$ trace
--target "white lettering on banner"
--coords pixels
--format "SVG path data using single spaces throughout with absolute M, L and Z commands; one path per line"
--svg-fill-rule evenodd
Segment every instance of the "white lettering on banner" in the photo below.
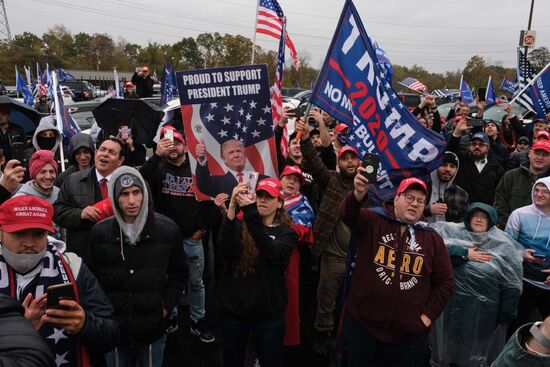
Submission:
M 342 52 L 346 55 L 355 43 L 359 36 L 360 35 L 356 25 L 355 19 L 351 16 L 350 15 L 349 22 L 352 26 L 352 30 L 350 34 L 346 40 L 343 44 L 342 48 Z
M 224 71 L 224 81 L 227 82 L 240 81 L 255 80 L 259 80 L 261 73 L 261 69 L 248 69 L 244 70 L 240 70 Z
M 423 138 L 422 137 L 419 141 L 414 144 L 412 151 L 408 155 L 411 160 L 415 160 L 419 159 L 425 162 L 429 162 L 433 160 L 437 157 L 438 152 L 434 145 L 433 145 Z
M 211 83 L 211 79 L 210 74 L 206 73 L 201 73 L 203 74 L 193 74 L 183 75 L 182 78 L 184 85 L 210 84 Z
M 398 145 L 402 150 L 406 147 L 409 142 L 411 137 L 414 136 L 415 133 L 411 126 L 407 125 L 400 125 L 396 124 L 392 129 L 390 132 L 390 136 L 395 139 L 396 139 L 401 136 L 403 136 L 403 138 L 398 141 Z
M 350 100 L 347 95 L 340 90 L 336 88 L 328 81 L 327 80 L 324 91 L 323 93 L 330 98 L 332 102 L 337 103 L 338 103 L 344 108 L 345 108 L 351 112 L 352 112 L 352 104 Z

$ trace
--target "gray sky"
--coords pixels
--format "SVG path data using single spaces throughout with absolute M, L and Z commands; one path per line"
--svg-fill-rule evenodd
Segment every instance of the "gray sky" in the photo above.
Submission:
M 392 63 L 408 66 L 418 64 L 433 72 L 443 72 L 463 68 L 468 59 L 475 54 L 483 56 L 486 61 L 508 67 L 516 67 L 516 49 L 521 28 L 526 30 L 531 0 L 354 0 L 368 34 L 376 40 L 389 56 Z M 253 39 L 256 7 L 255 0 L 87 0 L 4 0 L 12 35 L 28 31 L 40 35 L 56 24 L 63 24 L 72 32 L 107 33 L 117 40 L 120 36 L 130 42 L 144 45 L 148 42 L 173 43 L 184 37 L 193 37 L 205 32 L 239 34 Z M 287 17 L 288 30 L 299 53 L 309 55 L 311 65 L 318 68 L 323 62 L 343 6 L 344 0 L 278 0 Z M 532 29 L 537 31 L 537 47 L 550 47 L 550 0 L 535 0 Z M 264 35 L 258 35 L 257 44 L 267 49 L 277 50 L 277 41 Z

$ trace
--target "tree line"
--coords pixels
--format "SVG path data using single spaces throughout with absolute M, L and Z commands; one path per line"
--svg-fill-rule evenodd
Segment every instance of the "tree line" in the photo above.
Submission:
M 0 80 L 9 85 L 15 84 L 14 66 L 30 66 L 34 74 L 37 61 L 43 68 L 47 62 L 52 67 L 62 67 L 66 69 L 97 70 L 106 70 L 133 71 L 136 66 L 147 65 L 152 70 L 156 70 L 160 78 L 165 60 L 173 63 L 176 70 L 195 69 L 250 64 L 253 43 L 249 38 L 239 35 L 212 33 L 203 33 L 194 38 L 190 36 L 172 44 L 165 44 L 150 42 L 144 46 L 121 39 L 115 41 L 110 35 L 98 33 L 90 34 L 82 32 L 73 35 L 64 25 L 56 25 L 41 36 L 28 32 L 16 35 L 11 41 L 5 40 L 0 43 Z M 490 74 L 497 89 L 503 77 L 515 81 L 516 69 L 492 64 L 479 55 L 473 55 L 462 69 L 440 73 L 433 73 L 418 64 L 410 67 L 393 64 L 393 86 L 399 91 L 408 91 L 396 82 L 408 77 L 414 77 L 426 85 L 432 90 L 442 88 L 457 88 L 462 74 L 471 87 L 484 87 Z M 310 66 L 307 50 L 298 50 L 301 66 L 299 70 L 294 70 L 288 60 L 282 86 L 308 88 L 316 80 L 319 70 Z M 276 50 L 265 50 L 256 44 L 255 49 L 255 63 L 267 63 L 271 83 L 274 79 L 276 66 Z M 544 46 L 531 51 L 528 56 L 537 71 L 550 61 L 550 51 Z

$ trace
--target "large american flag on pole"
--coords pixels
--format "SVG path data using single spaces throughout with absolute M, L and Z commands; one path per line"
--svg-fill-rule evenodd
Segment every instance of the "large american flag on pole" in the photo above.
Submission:
M 275 81 L 272 90 L 272 114 L 274 126 L 280 124 L 282 116 L 282 81 L 284 72 L 285 52 L 285 38 L 284 36 L 286 28 L 286 20 L 283 24 L 282 32 L 280 37 L 280 41 L 277 60 L 277 67 Z M 283 137 L 281 140 L 280 147 L 282 155 L 286 157 L 288 154 L 288 131 L 285 124 L 283 131 Z
M 527 59 L 524 53 L 518 47 L 518 52 L 517 85 L 516 94 L 523 90 L 531 81 L 536 73 L 533 66 Z M 517 102 L 528 110 L 535 112 L 535 108 L 527 89 L 517 98 Z
M 282 31 L 285 21 L 285 16 L 277 0 L 259 0 L 258 15 L 257 17 L 256 32 L 270 36 L 277 39 L 281 38 Z M 285 41 L 286 45 L 289 49 L 293 62 L 295 68 L 298 69 L 299 65 L 296 49 L 288 33 L 285 28 Z

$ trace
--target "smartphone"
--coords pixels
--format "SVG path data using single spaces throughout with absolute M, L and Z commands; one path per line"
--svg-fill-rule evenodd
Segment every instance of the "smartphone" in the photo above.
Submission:
M 478 100 L 481 101 L 485 101 L 486 89 L 487 88 L 478 88 Z
M 118 130 L 121 134 L 121 138 L 123 141 L 128 139 L 130 134 L 130 129 L 126 126 L 125 126 Z
M 543 259 L 543 260 L 547 257 L 541 254 L 533 253 L 532 256 L 539 259 Z
M 20 142 L 14 142 L 12 145 L 12 155 L 11 159 L 15 159 L 19 161 L 19 162 L 23 162 L 25 157 L 24 150 L 24 144 Z
M 370 183 L 375 183 L 377 180 L 377 173 L 380 159 L 378 155 L 369 153 L 366 153 L 364 157 L 362 163 L 362 167 L 366 169 L 362 174 Z
M 169 140 L 173 142 L 174 140 L 174 131 L 170 129 L 167 129 L 164 133 L 164 138 L 168 138 Z
M 76 298 L 74 291 L 73 285 L 70 283 L 65 283 L 63 284 L 59 284 L 47 287 L 47 308 L 55 308 L 59 309 L 64 307 L 59 304 L 59 300 L 75 300 Z
M 244 177 L 243 176 L 244 181 L 248 183 L 247 196 L 251 197 L 256 188 L 259 176 L 259 172 L 245 172 Z
M 467 120 L 467 124 L 468 126 L 477 127 L 484 127 L 485 125 L 485 120 L 482 119 L 470 118 Z

